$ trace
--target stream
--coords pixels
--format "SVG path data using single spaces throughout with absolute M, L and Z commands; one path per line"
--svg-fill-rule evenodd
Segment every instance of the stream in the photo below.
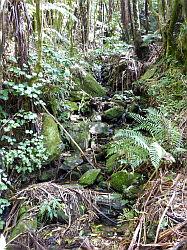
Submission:
M 17 213 L 17 224 L 12 231 L 10 239 L 11 239 L 22 233 L 26 223 L 31 230 L 27 236 L 30 240 L 26 239 L 24 235 L 19 237 L 19 241 L 34 247 L 34 238 L 39 245 L 44 246 L 48 249 L 120 249 L 120 244 L 124 243 L 124 239 L 128 238 L 131 234 L 130 226 L 123 216 L 123 209 L 128 210 L 135 203 L 135 197 L 125 197 L 122 191 L 119 191 L 118 185 L 111 181 L 113 172 L 117 172 L 121 169 L 116 160 L 112 162 L 107 158 L 107 149 L 116 131 L 122 128 L 127 128 L 132 125 L 132 121 L 128 116 L 128 112 L 133 112 L 140 113 L 142 109 L 140 99 L 131 89 L 130 83 L 138 77 L 137 64 L 134 60 L 129 64 L 122 58 L 116 66 L 115 61 L 110 65 L 96 67 L 98 71 L 95 75 L 104 87 L 104 88 L 98 83 L 94 81 L 94 87 L 97 83 L 98 89 L 94 89 L 94 94 L 90 99 L 90 96 L 79 90 L 72 91 L 69 99 L 66 103 L 67 120 L 64 124 L 65 128 L 78 145 L 84 152 L 83 156 L 72 140 L 64 136 L 62 144 L 63 150 L 59 159 L 39 173 L 37 184 L 32 184 L 21 191 L 17 194 L 16 198 L 25 200 L 21 204 L 13 207 L 9 214 L 9 218 Z M 10 249 L 18 249 L 19 244 L 15 243 Z M 41 222 L 41 229 L 35 227 Z M 45 203 L 50 197 L 51 203 Z M 63 207 L 58 203 L 62 201 Z M 101 90 L 105 93 L 101 95 Z M 29 206 L 33 208 L 28 210 Z M 40 247 L 36 249 L 44 249 Z

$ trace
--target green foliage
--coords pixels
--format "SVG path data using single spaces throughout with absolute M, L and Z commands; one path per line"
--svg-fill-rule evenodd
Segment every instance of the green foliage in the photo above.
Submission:
M 130 45 L 120 40 L 120 36 L 119 38 L 116 34 L 116 36 L 110 37 L 105 37 L 104 42 L 104 46 L 102 48 L 98 48 L 93 51 L 92 54 L 92 55 L 97 56 L 107 56 L 120 55 L 125 54 L 130 50 L 132 49 L 132 45 Z
M 32 172 L 37 169 L 40 169 L 45 162 L 47 161 L 48 157 L 48 155 L 43 143 L 43 137 L 33 133 L 33 137 L 30 139 L 26 139 L 22 141 L 17 143 L 10 137 L 8 138 L 12 147 L 13 148 L 7 147 L 9 148 L 2 148 L 1 151 L 3 155 L 3 160 L 7 170 L 11 169 L 12 170 L 16 170 L 18 174 L 19 173 L 24 174 L 27 172 Z
M 179 131 L 175 125 L 168 119 L 161 112 L 151 108 L 147 110 L 147 116 L 145 117 L 141 116 L 137 114 L 132 113 L 128 114 L 136 121 L 137 125 L 132 129 L 119 130 L 116 134 L 114 138 L 114 142 L 109 145 L 108 152 L 108 156 L 117 155 L 118 159 L 120 159 L 120 163 L 125 166 L 129 165 L 134 169 L 137 167 L 150 161 L 156 169 L 160 166 L 163 158 L 171 162 L 175 161 L 171 153 L 174 155 L 178 152 L 180 152 L 181 144 L 181 135 Z
M 30 124 L 34 124 L 37 120 L 37 114 L 32 112 L 27 112 L 22 110 L 14 115 L 11 119 L 3 119 L 1 122 L 1 127 L 3 134 L 1 138 L 1 146 L 2 144 L 1 152 L 3 156 L 3 161 L 5 166 L 7 170 L 15 170 L 19 173 L 31 172 L 36 169 L 41 168 L 42 164 L 48 159 L 48 155 L 43 143 L 43 137 L 39 135 L 29 128 Z
M 152 103 L 154 102 L 167 112 L 175 116 L 177 111 L 178 113 L 187 108 L 186 96 L 187 94 L 187 87 L 186 82 L 187 78 L 185 74 L 182 72 L 184 68 L 184 64 L 180 65 L 177 61 L 170 57 L 164 59 L 155 65 L 147 72 L 151 72 L 151 69 L 153 70 L 153 74 L 148 75 L 146 71 L 145 76 L 142 76 L 140 81 L 138 81 L 141 86 L 144 86 L 149 96 Z
M 10 184 L 8 180 L 7 176 L 3 170 L 1 168 L 0 171 L 0 193 L 1 197 L 2 197 L 1 193 L 6 191 L 8 189 L 7 185 Z M 6 198 L 0 198 L 0 230 L 3 229 L 4 223 L 4 222 L 1 218 L 2 215 L 6 207 L 7 207 L 11 204 L 10 203 Z
M 120 226 L 124 224 L 125 222 L 129 222 L 129 221 L 133 220 L 138 217 L 138 211 L 133 209 L 124 208 L 123 211 L 123 213 L 122 214 L 118 216 L 118 225 Z
M 59 212 L 63 213 L 64 217 L 66 217 L 65 210 L 64 212 L 65 206 L 61 201 L 60 199 L 52 198 L 54 199 L 44 201 L 41 205 L 39 209 L 39 213 L 38 215 L 40 220 L 43 221 L 53 221 L 54 219 L 58 219 L 59 215 Z

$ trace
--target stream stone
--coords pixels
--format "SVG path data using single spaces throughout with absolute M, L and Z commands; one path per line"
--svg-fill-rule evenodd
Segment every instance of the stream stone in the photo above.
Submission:
M 103 117 L 103 119 L 109 121 L 113 121 L 119 119 L 123 114 L 125 112 L 124 107 L 118 106 L 111 108 L 105 111 Z
M 42 134 L 44 138 L 44 144 L 48 152 L 49 156 L 49 160 L 51 161 L 58 158 L 61 152 L 62 148 L 62 143 L 60 133 L 58 127 L 58 126 L 53 118 L 49 115 L 45 113 L 44 115 L 43 113 L 42 124 Z
M 67 171 L 70 171 L 77 167 L 83 163 L 83 159 L 80 156 L 80 154 L 73 154 L 72 156 L 66 157 L 64 161 L 60 167 L 60 169 Z
M 89 131 L 92 135 L 96 135 L 103 134 L 107 135 L 109 132 L 109 128 L 107 124 L 100 122 L 96 122 L 92 124 Z
M 101 169 L 93 169 L 89 170 L 83 174 L 79 181 L 80 184 L 84 186 L 89 186 L 94 184 L 94 183 L 97 179 L 101 171 Z
M 82 165 L 78 166 L 78 168 L 77 168 L 80 173 L 83 174 L 89 170 L 93 169 L 93 166 L 88 163 L 83 163 L 85 164 L 80 164 Z
M 89 124 L 88 120 L 87 122 L 83 121 L 76 121 L 78 122 L 71 123 L 69 129 L 68 127 L 68 131 L 72 137 L 77 143 L 81 148 L 82 150 L 86 150 L 88 147 L 88 146 L 90 139 Z M 72 148 L 76 151 L 78 151 L 77 147 L 76 147 L 72 141 L 70 141 L 70 144 Z

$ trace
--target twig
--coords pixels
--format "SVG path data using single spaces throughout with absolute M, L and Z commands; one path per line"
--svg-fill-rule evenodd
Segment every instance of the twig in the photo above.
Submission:
M 139 235 L 142 224 L 143 219 L 143 215 L 140 219 L 138 226 L 137 226 L 132 239 L 130 244 L 128 248 L 128 250 L 133 250 L 135 245 L 136 245 L 137 239 Z
M 161 225 L 164 218 L 167 212 L 175 197 L 176 192 L 174 190 L 174 192 L 172 196 L 169 201 L 169 202 L 164 211 L 159 221 L 159 223 L 156 231 L 156 235 L 154 243 L 157 243 L 158 238 L 160 230 Z
M 174 246 L 172 250 L 178 250 L 182 248 L 180 247 L 185 247 L 186 249 L 187 245 L 187 239 L 185 239 L 181 241 L 175 246 Z

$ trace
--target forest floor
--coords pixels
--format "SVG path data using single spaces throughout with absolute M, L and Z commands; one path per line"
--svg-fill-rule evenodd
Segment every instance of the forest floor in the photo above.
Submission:
M 105 146 L 111 139 L 116 129 L 132 124 L 119 110 L 124 109 L 124 99 L 126 111 L 138 111 L 148 107 L 151 102 L 157 105 L 156 101 L 145 95 L 144 87 L 138 88 L 125 78 L 121 84 L 118 77 L 119 69 L 124 67 L 125 58 L 113 68 L 112 73 L 106 84 L 112 83 L 113 92 L 111 88 L 106 97 L 95 97 L 84 102 L 81 116 L 76 109 L 71 113 L 70 120 L 71 127 L 68 123 L 66 129 L 71 132 L 75 139 L 80 139 L 77 143 L 85 150 L 82 156 L 74 144 L 70 150 L 61 154 L 61 164 L 54 165 L 51 173 L 51 168 L 46 168 L 38 183 L 32 184 L 18 191 L 11 199 L 14 204 L 8 216 L 6 223 L 5 236 L 11 235 L 8 242 L 11 249 L 59 249 L 114 250 L 135 250 L 168 249 L 172 250 L 187 249 L 186 241 L 187 233 L 187 206 L 187 183 L 186 172 L 179 167 L 177 171 L 173 171 L 170 167 L 154 172 L 144 185 L 143 189 L 131 203 L 107 184 L 110 177 L 106 171 L 106 154 Z M 97 176 L 102 173 L 101 179 L 97 178 L 85 188 L 77 183 L 85 169 L 99 171 Z M 139 78 L 143 71 L 141 62 L 130 61 L 125 67 L 129 66 L 129 78 Z M 106 110 L 118 107 L 119 114 L 110 117 L 106 117 Z M 46 219 L 46 223 L 38 226 L 37 217 L 40 213 L 40 219 Z M 49 198 L 54 202 L 50 205 L 42 203 Z M 151 57 L 149 64 L 154 63 L 157 57 Z M 46 211 L 51 219 L 43 218 Z M 133 205 L 134 214 L 129 210 Z M 133 85 L 135 94 L 130 90 Z M 63 205 L 63 209 L 59 205 L 60 200 Z M 123 216 L 126 208 L 127 216 Z M 138 92 L 140 99 L 136 96 Z M 77 137 L 77 127 L 79 136 Z M 85 133 L 87 129 L 89 133 Z

